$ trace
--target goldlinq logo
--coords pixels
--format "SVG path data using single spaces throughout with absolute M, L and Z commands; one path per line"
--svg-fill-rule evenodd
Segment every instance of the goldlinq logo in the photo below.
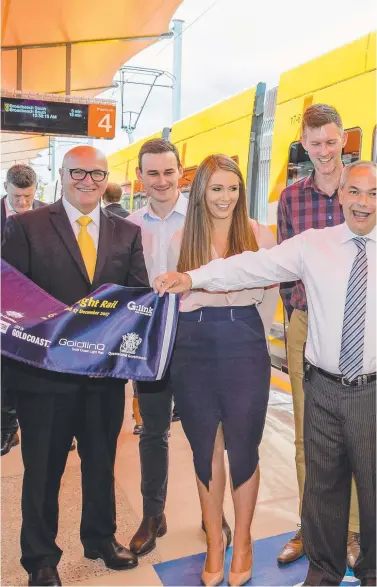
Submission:
M 105 350 L 105 345 L 101 343 L 97 344 L 93 343 L 90 343 L 86 341 L 76 341 L 68 340 L 62 337 L 59 341 L 59 345 L 63 346 L 67 346 L 73 348 L 74 350 L 93 351 L 97 351 L 101 352 Z
M 127 307 L 129 310 L 134 312 L 140 314 L 148 316 L 152 316 L 153 312 L 153 308 L 151 307 L 146 306 L 142 305 L 137 305 L 134 301 L 130 301 L 127 305 Z

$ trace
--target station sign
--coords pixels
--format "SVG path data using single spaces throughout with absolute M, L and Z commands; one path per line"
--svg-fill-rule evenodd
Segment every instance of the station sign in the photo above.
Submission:
M 1 97 L 1 130 L 11 132 L 44 135 L 71 136 L 112 139 L 115 135 L 116 106 L 112 104 L 100 103 L 79 103 L 38 99 Z

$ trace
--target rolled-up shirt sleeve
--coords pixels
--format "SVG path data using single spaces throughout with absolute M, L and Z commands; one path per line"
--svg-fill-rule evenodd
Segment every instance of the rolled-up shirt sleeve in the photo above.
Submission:
M 300 234 L 270 249 L 261 249 L 256 252 L 247 251 L 241 254 L 224 259 L 218 259 L 211 262 L 207 265 L 195 270 L 186 272 L 190 275 L 192 282 L 192 289 L 203 289 L 209 291 L 225 291 L 240 290 L 246 288 L 264 287 L 279 283 L 301 279 L 303 271 L 302 254 L 302 235 Z

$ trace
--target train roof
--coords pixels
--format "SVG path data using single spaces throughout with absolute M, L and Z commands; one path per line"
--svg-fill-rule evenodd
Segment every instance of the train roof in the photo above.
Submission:
M 376 69 L 376 31 L 361 38 L 325 54 L 282 74 L 280 78 L 277 99 L 277 104 L 283 103 L 351 78 Z

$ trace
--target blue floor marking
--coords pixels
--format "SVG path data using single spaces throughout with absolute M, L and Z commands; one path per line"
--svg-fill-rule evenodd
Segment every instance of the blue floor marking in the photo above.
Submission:
M 293 586 L 304 581 L 308 567 L 308 560 L 304 557 L 293 563 L 286 565 L 277 565 L 276 557 L 283 546 L 295 533 L 288 533 L 254 541 L 254 558 L 253 577 L 247 585 L 258 586 Z M 161 581 L 164 586 L 201 586 L 201 577 L 206 553 L 201 553 L 153 565 Z M 228 548 L 226 556 L 225 573 L 225 581 L 220 585 L 228 585 L 227 580 L 232 554 L 232 548 Z M 359 583 L 350 571 L 346 571 L 350 579 L 342 582 L 340 585 L 356 587 Z

